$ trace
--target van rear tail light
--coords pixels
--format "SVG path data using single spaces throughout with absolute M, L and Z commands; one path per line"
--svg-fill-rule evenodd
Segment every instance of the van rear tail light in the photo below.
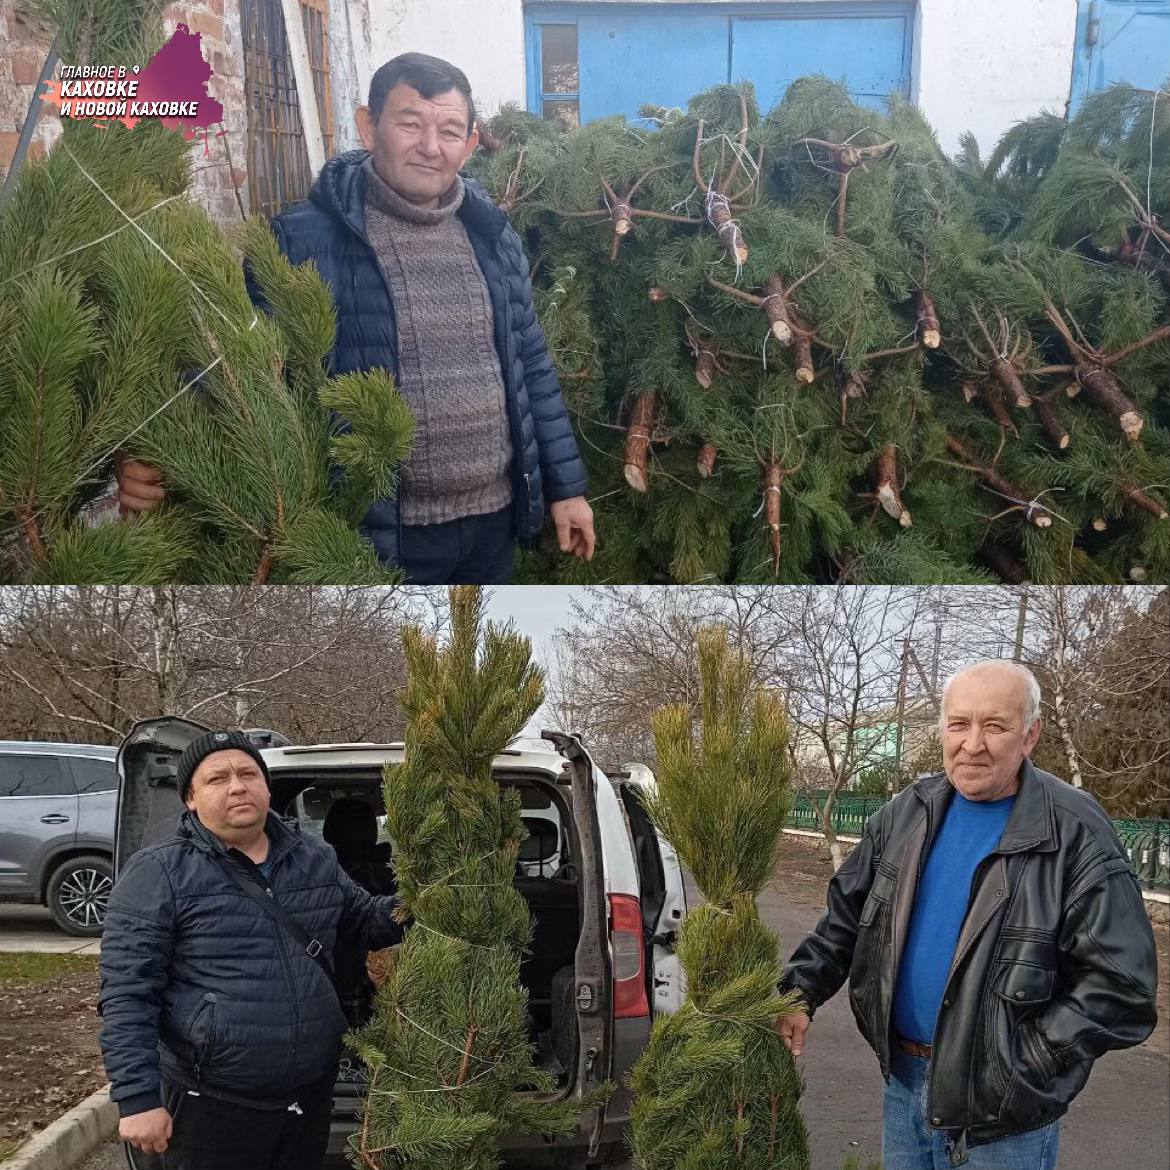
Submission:
M 635 896 L 610 895 L 611 929 L 611 946 L 614 981 L 614 1019 L 650 1016 L 644 968 L 645 947 L 640 902 Z

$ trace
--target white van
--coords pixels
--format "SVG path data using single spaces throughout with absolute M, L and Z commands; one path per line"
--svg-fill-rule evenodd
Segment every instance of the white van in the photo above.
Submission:
M 493 762 L 499 784 L 518 790 L 529 837 L 518 861 L 515 882 L 534 918 L 533 945 L 522 963 L 521 977 L 529 993 L 531 1039 L 540 1065 L 558 1077 L 557 1097 L 582 1097 L 607 1079 L 621 1086 L 605 1106 L 582 1117 L 581 1133 L 556 1138 L 517 1133 L 501 1143 L 508 1164 L 517 1167 L 597 1166 L 624 1159 L 630 1100 L 626 1077 L 647 1043 L 653 1016 L 676 1011 L 685 992 L 674 943 L 687 907 L 681 869 L 673 849 L 656 834 L 636 795 L 649 770 L 609 777 L 597 767 L 577 737 L 546 731 L 540 739 L 518 739 Z M 299 820 L 303 830 L 329 839 L 350 874 L 379 894 L 393 888 L 393 843 L 386 838 L 382 790 L 383 766 L 403 760 L 403 743 L 265 746 L 283 739 L 252 732 L 262 750 L 272 779 L 272 809 Z M 173 716 L 136 723 L 119 750 L 120 787 L 115 874 L 135 851 L 169 837 L 181 810 L 175 786 L 175 764 L 184 747 L 207 728 Z M 360 1119 L 366 1077 L 359 1060 L 344 1059 L 336 1087 L 330 1153 L 340 1156 Z M 373 1001 L 362 955 L 334 955 L 342 1004 L 353 1026 L 360 1026 Z

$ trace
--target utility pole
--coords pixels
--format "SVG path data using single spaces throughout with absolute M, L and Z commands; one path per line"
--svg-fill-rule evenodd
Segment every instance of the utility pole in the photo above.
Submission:
M 1028 591 L 1027 586 L 1023 586 L 1020 592 L 1018 606 L 1017 620 L 1015 636 L 1013 661 L 1017 663 L 1022 662 L 1024 638 L 1026 627 L 1028 603 Z
M 895 761 L 895 774 L 901 776 L 904 738 L 905 703 L 910 653 L 910 641 L 908 637 L 903 639 L 897 695 Z M 887 776 L 887 795 L 892 798 L 894 794 L 894 774 Z

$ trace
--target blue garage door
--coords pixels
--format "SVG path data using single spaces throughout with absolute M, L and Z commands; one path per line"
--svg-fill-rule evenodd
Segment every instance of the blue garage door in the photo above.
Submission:
M 908 96 L 909 62 L 909 22 L 906 14 L 871 14 L 846 16 L 743 17 L 732 20 L 731 80 L 748 79 L 754 82 L 762 108 L 771 109 L 795 79 L 820 72 L 845 83 L 854 99 L 864 104 L 880 105 L 882 99 L 895 91 Z
M 635 121 L 643 104 L 682 106 L 697 91 L 719 82 L 753 81 L 763 109 L 774 105 L 794 78 L 818 72 L 844 82 L 857 101 L 875 105 L 892 92 L 909 94 L 914 3 L 910 0 L 856 0 L 850 3 L 671 5 L 531 3 L 526 10 L 529 110 L 547 117 L 558 117 L 569 125 L 619 113 Z
M 1170 81 L 1170 0 L 1080 0 L 1078 10 L 1077 47 L 1072 90 L 1072 108 L 1074 112 L 1087 94 L 1100 90 L 1114 82 L 1124 81 L 1143 88 L 1156 89 Z

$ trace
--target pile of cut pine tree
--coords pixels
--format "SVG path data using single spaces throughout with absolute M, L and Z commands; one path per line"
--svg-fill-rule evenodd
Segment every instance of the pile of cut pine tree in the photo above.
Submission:
M 539 553 L 525 567 L 531 580 L 809 582 L 1096 582 L 1165 579 L 1170 568 L 1170 235 L 1158 217 L 1170 217 L 1170 102 L 1124 85 L 1093 96 L 1071 122 L 1045 115 L 1012 129 L 985 164 L 972 141 L 951 161 L 914 107 L 895 99 L 884 114 L 855 104 L 843 88 L 820 77 L 795 82 L 775 110 L 760 112 L 750 85 L 717 87 L 695 96 L 687 110 L 645 109 L 641 125 L 610 118 L 565 135 L 514 109 L 497 117 L 474 171 L 524 235 L 532 258 L 541 316 L 591 470 L 601 548 L 590 566 Z

